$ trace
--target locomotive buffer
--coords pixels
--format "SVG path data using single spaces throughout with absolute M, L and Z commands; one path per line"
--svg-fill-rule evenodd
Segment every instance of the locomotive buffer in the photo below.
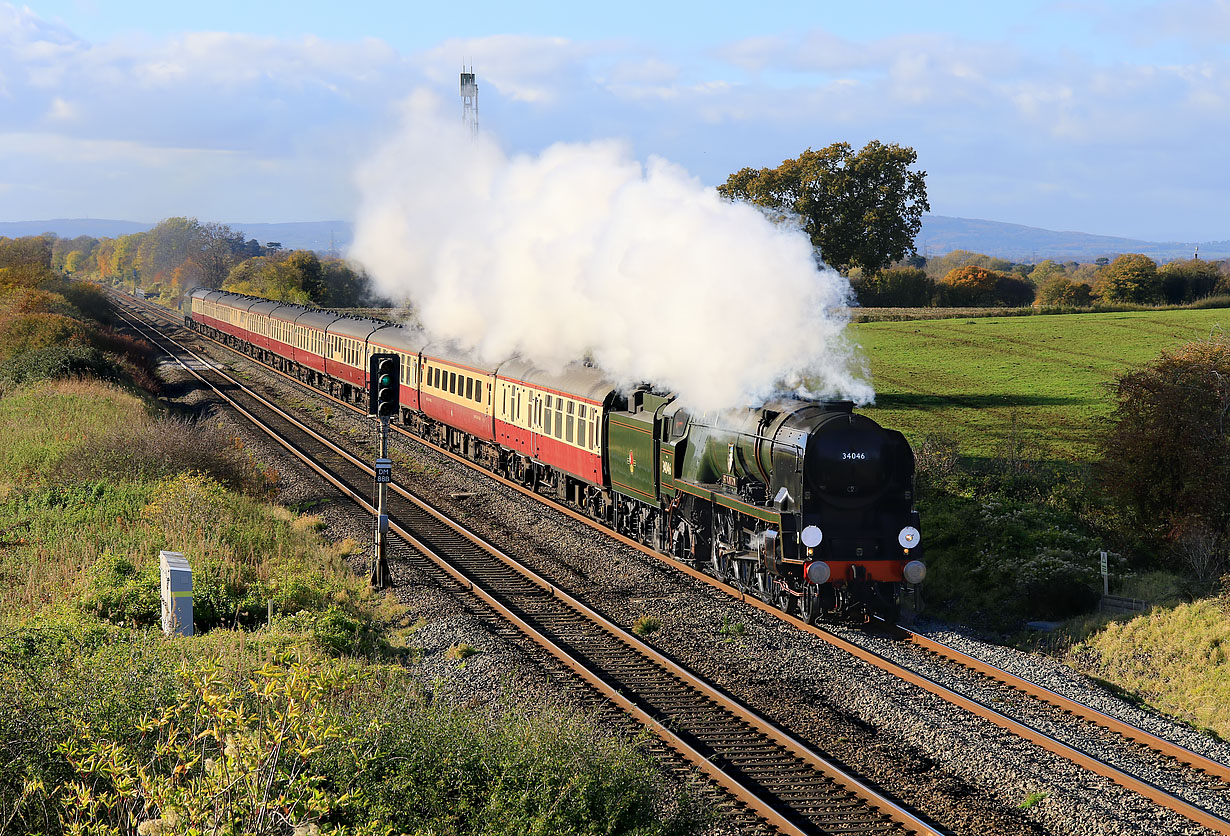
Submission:
M 369 416 L 377 419 L 377 457 L 375 462 L 376 502 L 377 511 L 371 585 L 376 588 L 387 588 L 391 582 L 386 556 L 388 525 L 387 504 L 387 487 L 391 480 L 391 461 L 388 457 L 388 433 L 390 421 L 400 414 L 400 356 L 392 353 L 377 353 L 369 358 L 368 388 L 369 392 Z

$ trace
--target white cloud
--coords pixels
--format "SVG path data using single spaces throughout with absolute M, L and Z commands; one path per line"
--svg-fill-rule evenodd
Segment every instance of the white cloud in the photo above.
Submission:
M 512 100 L 535 105 L 554 105 L 564 93 L 590 83 L 590 74 L 585 66 L 589 59 L 604 51 L 603 47 L 576 43 L 563 38 L 510 35 L 499 35 L 480 38 L 450 39 L 415 56 L 413 61 L 430 81 L 455 85 L 461 67 L 476 63 L 480 64 L 480 101 L 485 83 Z

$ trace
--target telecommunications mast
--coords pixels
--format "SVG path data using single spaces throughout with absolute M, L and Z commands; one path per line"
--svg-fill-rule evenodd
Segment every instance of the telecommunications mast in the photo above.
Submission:
M 463 123 L 473 135 L 478 133 L 478 88 L 472 66 L 469 71 L 463 70 L 460 75 L 460 93 L 463 100 Z

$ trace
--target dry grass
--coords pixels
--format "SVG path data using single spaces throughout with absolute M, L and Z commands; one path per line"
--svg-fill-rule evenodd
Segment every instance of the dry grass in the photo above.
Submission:
M 1156 608 L 1151 613 L 1126 621 L 1113 621 L 1069 650 L 1068 659 L 1074 667 L 1137 696 L 1145 703 L 1160 711 L 1230 739 L 1230 616 L 1212 599 L 1170 608 Z

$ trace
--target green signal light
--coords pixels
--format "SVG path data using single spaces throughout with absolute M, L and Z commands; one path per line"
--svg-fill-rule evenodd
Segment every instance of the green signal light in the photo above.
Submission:
M 382 374 L 379 380 L 379 385 L 382 387 L 387 387 L 391 385 L 392 379 L 391 375 L 387 374 Z

